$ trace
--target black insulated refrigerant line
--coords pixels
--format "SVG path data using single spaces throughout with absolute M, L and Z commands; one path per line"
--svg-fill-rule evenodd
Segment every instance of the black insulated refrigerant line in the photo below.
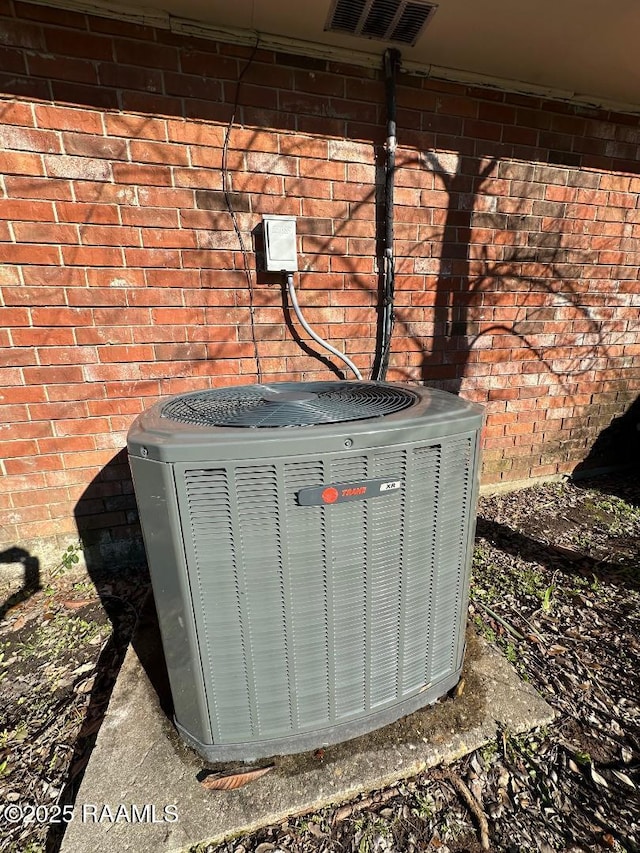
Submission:
M 396 128 L 396 78 L 401 59 L 400 51 L 393 49 L 387 49 L 384 54 L 383 60 L 385 79 L 387 118 L 387 131 L 384 190 L 384 207 L 383 226 L 381 291 L 379 305 L 378 344 L 372 374 L 372 380 L 385 381 L 390 355 L 391 338 L 394 322 L 393 314 L 395 282 L 394 240 L 394 197 L 396 150 L 397 145 Z

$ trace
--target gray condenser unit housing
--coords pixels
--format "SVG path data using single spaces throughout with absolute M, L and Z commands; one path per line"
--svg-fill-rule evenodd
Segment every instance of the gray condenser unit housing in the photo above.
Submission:
M 251 760 L 273 754 L 297 752 L 345 740 L 388 723 L 439 698 L 456 684 L 461 673 L 476 500 L 481 407 L 442 391 L 390 383 L 326 381 L 229 387 L 183 395 L 159 403 L 137 419 L 129 432 L 128 449 L 178 726 L 183 739 L 209 760 Z

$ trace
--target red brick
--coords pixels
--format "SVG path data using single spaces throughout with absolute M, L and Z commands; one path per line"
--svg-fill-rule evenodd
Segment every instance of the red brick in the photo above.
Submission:
M 164 116 L 170 117 L 180 114 L 184 109 L 182 99 L 139 91 L 125 91 L 119 93 L 120 108 L 124 111 L 134 113 L 151 114 L 157 117 Z
M 66 132 L 61 135 L 65 153 L 71 155 L 78 155 L 86 157 L 128 160 L 128 153 L 126 141 L 92 134 Z
M 64 365 L 73 364 L 77 365 L 94 362 L 98 360 L 96 352 L 94 348 L 77 346 L 61 347 L 48 346 L 43 348 L 38 348 L 38 357 L 41 365 Z
M 126 114 L 112 115 L 107 114 L 104 118 L 106 131 L 109 136 L 123 137 L 137 139 L 152 139 L 160 141 L 167 141 L 167 124 L 165 120 Z
M 123 64 L 139 65 L 145 67 L 175 70 L 179 69 L 179 53 L 176 47 L 146 42 L 142 48 L 138 41 L 119 39 L 114 40 L 116 61 Z
M 37 208 L 37 204 L 44 204 L 43 199 L 60 200 L 71 200 L 73 196 L 70 181 L 56 180 L 49 178 L 27 177 L 5 177 L 6 196 L 17 200 L 24 199 L 35 199 L 40 201 L 34 201 L 28 204 Z M 9 216 L 7 213 L 7 218 L 24 218 L 32 221 L 41 218 L 37 215 L 27 215 L 27 202 L 22 202 L 25 206 L 25 214 L 21 217 Z M 44 219 L 54 219 L 48 215 Z
M 152 398 L 150 403 L 160 395 L 160 385 L 156 380 L 144 380 L 129 382 L 105 382 L 105 389 L 110 398 L 106 401 L 93 401 L 89 403 L 91 413 L 96 415 L 130 412 L 136 414 L 142 410 L 141 400 Z
M 98 347 L 98 354 L 100 362 L 105 363 L 113 363 L 117 362 L 126 363 L 134 363 L 151 360 L 154 355 L 154 347 L 137 345 L 132 346 L 126 345 L 122 346 L 116 345 L 111 345 L 104 347 Z
M 31 324 L 30 313 L 27 308 L 19 307 L 0 307 L 0 324 L 5 327 L 10 328 L 14 326 L 28 326 Z
M 94 246 L 140 246 L 140 234 L 137 229 L 128 227 L 103 225 L 86 225 L 79 228 L 80 238 L 83 244 Z
M 46 306 L 66 304 L 66 294 L 64 289 L 60 288 L 41 286 L 43 287 L 35 287 L 22 286 L 18 287 L 4 287 L 2 292 L 4 297 L 5 305 L 10 306 L 20 306 L 41 305 Z
M 51 422 L 55 419 L 57 421 L 73 416 L 78 419 L 78 423 L 83 423 L 88 414 L 87 404 L 83 402 L 74 401 L 72 402 L 52 402 L 41 404 L 33 404 L 29 406 L 30 416 L 32 420 L 43 419 Z
M 119 224 L 119 210 L 116 205 L 108 204 L 94 204 L 80 203 L 68 201 L 61 201 L 56 203 L 56 210 L 58 215 L 58 219 L 63 222 L 73 222 L 83 224 Z M 123 212 L 129 209 L 125 208 Z
M 188 148 L 180 144 L 149 141 L 132 141 L 130 144 L 131 158 L 133 161 L 145 163 L 156 163 L 164 165 L 169 165 L 184 166 L 189 164 Z
M 202 325 L 204 322 L 204 313 L 202 309 L 192 308 L 187 309 L 175 308 L 158 308 L 152 310 L 151 314 L 153 323 L 159 325 L 167 324 L 170 325 L 180 324 L 187 325 Z
M 86 274 L 84 270 L 51 266 L 42 266 L 35 265 L 23 267 L 21 271 L 24 284 L 37 286 L 46 285 L 53 285 L 73 288 L 76 287 L 81 287 L 86 285 Z
M 26 22 L 22 20 L 8 20 L 4 19 L 2 23 L 2 40 L 4 44 L 26 48 L 30 50 L 38 50 L 44 48 L 44 42 L 42 29 L 38 26 Z
M 35 126 L 33 108 L 31 104 L 18 102 L 5 102 L 0 104 L 0 120 L 3 124 L 30 127 Z
M 109 463 L 115 454 L 113 450 L 97 450 L 92 451 L 73 453 L 65 453 L 62 457 L 65 469 L 82 468 L 100 468 Z M 109 522 L 103 518 L 102 525 L 108 526 Z
M 141 308 L 96 308 L 93 312 L 96 326 L 103 326 L 107 327 L 120 326 L 149 325 L 151 322 L 151 315 L 149 311 Z M 110 328 L 105 329 L 106 336 L 104 342 L 108 344 L 109 340 Z
M 66 488 L 50 489 L 40 489 L 32 488 L 24 492 L 12 491 L 11 497 L 15 507 L 31 507 L 38 506 L 49 507 L 54 504 L 59 503 L 66 503 L 69 499 L 69 493 Z
M 156 344 L 153 348 L 154 356 L 157 361 L 173 361 L 177 360 L 182 361 L 201 360 L 207 358 L 207 348 L 205 344 L 197 343 L 176 343 L 174 344 Z
M 29 523 L 37 523 L 43 519 L 47 519 L 51 518 L 49 506 L 46 504 L 33 506 L 23 507 L 15 507 L 11 512 L 11 517 L 14 522 L 20 525 L 24 529 L 30 529 L 33 525 Z
M 39 176 L 44 175 L 44 169 L 42 155 L 38 154 L 8 151 L 0 151 L 0 169 L 4 175 L 30 175 Z
M 148 228 L 169 228 L 178 227 L 179 223 L 178 216 L 178 211 L 174 209 L 153 208 L 124 207 L 121 211 L 123 225 L 138 226 L 142 226 Z
M 133 290 L 122 290 L 122 305 L 126 304 L 132 308 L 143 308 L 147 306 L 158 305 L 182 305 L 182 294 L 176 290 L 172 290 L 168 292 L 164 289 L 158 290 L 148 287 L 140 287 Z M 103 305 L 114 305 L 115 301 L 113 298 L 109 299 L 109 292 L 113 295 L 113 291 L 105 290 L 105 298 L 98 304 Z M 142 270 L 135 271 L 142 273 Z
M 130 185 L 153 186 L 165 186 L 170 187 L 172 183 L 171 169 L 167 166 L 155 165 L 147 165 L 120 163 L 114 163 L 112 167 L 114 182 Z
M 133 343 L 133 333 L 130 327 L 117 326 L 119 327 L 107 326 L 105 327 L 83 327 L 75 329 L 75 336 L 79 345 L 88 345 L 126 343 Z M 111 309 L 117 311 L 121 315 L 124 309 Z M 96 311 L 104 310 L 106 309 L 96 309 Z
M 34 108 L 37 123 L 39 127 L 60 130 L 70 130 L 91 133 L 102 133 L 102 119 L 100 113 L 86 109 L 71 109 L 60 106 L 49 106 L 36 104 Z M 81 50 L 82 40 L 78 40 Z
M 2 456 L 6 459 L 35 455 L 38 451 L 36 440 L 30 439 L 29 440 L 13 441 L 3 441 L 0 445 L 2 449 Z
M 59 153 L 61 149 L 60 140 L 58 134 L 50 131 L 5 125 L 0 127 L 0 144 L 5 149 L 13 149 L 21 151 L 51 153 Z
M 65 365 L 64 367 L 56 365 L 57 366 L 35 367 L 25 367 L 23 370 L 26 384 L 53 385 L 81 382 L 83 378 L 82 369 L 80 366 L 73 366 Z
M 186 230 L 172 229 L 147 229 L 142 231 L 143 246 L 150 249 L 154 248 L 169 249 L 181 248 L 194 249 L 201 243 L 203 247 L 212 248 L 216 248 L 220 243 L 216 243 L 223 235 L 219 233 L 213 234 L 207 234 L 204 239 L 199 239 L 200 235 Z M 174 265 L 178 265 L 178 260 Z
M 87 309 L 70 308 L 62 306 L 57 308 L 48 308 L 42 307 L 31 309 L 31 314 L 33 325 L 38 326 L 50 327 L 55 326 L 75 326 L 92 325 L 93 321 L 92 312 Z
M 0 405 L 0 416 L 4 425 L 15 424 L 20 432 L 19 436 L 25 438 L 37 437 L 26 432 L 32 426 L 35 428 L 37 425 L 32 425 L 26 423 L 29 419 L 29 413 L 26 405 L 22 404 L 15 404 L 11 405 Z M 12 433 L 7 433 L 10 437 Z
M 13 381 L 8 383 L 14 385 L 11 391 L 11 403 L 15 404 L 26 403 L 35 403 L 44 401 L 46 397 L 45 390 L 40 387 L 20 387 L 17 383 L 21 381 L 18 373 L 10 369 L 9 372 L 13 373 Z
M 98 80 L 94 63 L 83 59 L 71 58 L 49 55 L 30 54 L 28 58 L 29 74 L 35 77 L 43 77 L 51 79 L 76 82 L 84 84 L 97 84 Z
M 68 178 L 76 180 L 82 180 L 99 182 L 111 180 L 111 163 L 107 160 L 84 156 L 58 155 L 44 155 L 44 161 L 47 175 L 51 177 Z
M 96 449 L 96 440 L 93 436 L 85 435 L 79 436 L 63 436 L 52 438 L 44 438 L 38 440 L 39 453 L 65 453 L 86 451 L 90 451 Z
M 134 248 L 126 248 L 124 252 L 126 265 L 130 267 L 148 267 L 179 268 L 181 265 L 181 258 L 180 253 L 177 249 L 145 248 L 140 249 Z
M 216 277 L 219 277 L 219 270 L 228 270 L 234 267 L 233 253 L 220 251 L 212 252 L 208 250 L 185 250 L 181 252 L 182 262 L 182 266 L 186 268 L 194 268 L 200 270 L 204 273 L 207 269 L 212 269 L 216 271 Z
M 150 68 L 141 68 L 106 62 L 98 64 L 98 74 L 99 82 L 102 87 L 114 88 L 121 90 L 139 90 L 145 93 L 151 92 L 162 93 L 163 87 L 162 73 L 158 70 Z
M 75 226 L 49 223 L 45 224 L 38 224 L 21 222 L 14 225 L 13 229 L 16 241 L 24 243 L 41 243 L 64 244 L 72 244 L 77 242 L 77 231 Z
M 115 248 L 74 246 L 64 246 L 62 249 L 62 256 L 65 264 L 73 266 L 84 266 L 91 267 L 95 266 L 110 267 L 124 267 L 124 262 L 123 251 L 119 248 Z

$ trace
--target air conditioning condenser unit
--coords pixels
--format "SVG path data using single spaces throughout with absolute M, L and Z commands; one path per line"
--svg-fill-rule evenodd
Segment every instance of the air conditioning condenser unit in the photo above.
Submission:
M 129 433 L 128 450 L 174 704 L 176 724 L 184 740 L 210 761 L 244 760 L 311 749 L 352 738 L 400 718 L 441 697 L 456 684 L 461 674 L 477 488 L 481 407 L 439 390 L 390 383 L 326 381 L 229 387 L 185 394 L 157 404 L 137 419 Z

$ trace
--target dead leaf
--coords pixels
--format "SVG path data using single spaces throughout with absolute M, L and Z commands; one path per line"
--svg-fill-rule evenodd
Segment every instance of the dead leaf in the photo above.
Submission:
M 202 786 L 208 790 L 234 790 L 242 787 L 260 778 L 273 769 L 275 765 L 272 764 L 266 767 L 256 769 L 225 774 L 212 774 L 201 780 Z
M 334 814 L 333 819 L 334 823 L 340 822 L 350 817 L 354 810 L 353 805 L 348 804 L 339 808 L 338 808 Z
M 590 770 L 593 781 L 600 785 L 604 786 L 604 787 L 608 788 L 608 784 L 606 780 L 591 766 Z
M 457 698 L 463 695 L 465 687 L 465 679 L 461 678 L 458 683 L 454 689 L 454 696 Z
M 21 630 L 27 623 L 28 619 L 27 615 L 23 615 L 16 618 L 11 627 L 14 632 Z
M 614 769 L 613 768 L 612 772 L 619 780 L 630 787 L 635 789 L 636 785 L 635 784 L 628 775 L 621 771 Z
M 67 599 L 62 602 L 63 606 L 68 609 L 75 610 L 80 609 L 94 603 L 94 600 L 88 599 Z
M 559 644 L 553 644 L 547 651 L 548 655 L 556 656 L 561 655 L 565 653 L 570 650 L 568 648 Z

